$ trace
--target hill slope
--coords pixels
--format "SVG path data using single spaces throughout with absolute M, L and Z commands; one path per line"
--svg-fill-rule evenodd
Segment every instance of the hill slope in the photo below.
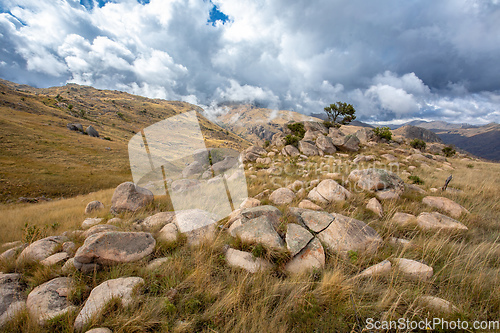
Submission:
M 62 87 L 38 89 L 1 80 L 0 85 L 0 202 L 15 200 L 22 196 L 27 197 L 46 196 L 50 198 L 80 194 L 113 187 L 120 183 L 131 179 L 127 145 L 130 138 L 143 128 L 174 115 L 191 110 L 201 111 L 199 107 L 186 103 L 173 101 L 155 100 L 116 91 L 99 90 L 94 88 L 72 84 Z M 208 147 L 224 146 L 240 150 L 248 146 L 248 142 L 212 123 L 199 114 L 199 121 Z M 67 129 L 67 123 L 81 123 L 85 128 L 91 124 L 100 134 L 101 138 L 95 138 Z

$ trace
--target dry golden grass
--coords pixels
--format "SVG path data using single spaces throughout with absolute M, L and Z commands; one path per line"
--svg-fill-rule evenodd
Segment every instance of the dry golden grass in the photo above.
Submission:
M 352 189 L 354 197 L 346 203 L 322 205 L 327 210 L 363 220 L 378 231 L 385 242 L 375 254 L 352 252 L 346 257 L 327 251 L 325 269 L 300 276 L 287 276 L 282 265 L 288 258 L 279 253 L 266 252 L 254 244 L 237 243 L 222 232 L 214 243 L 191 248 L 182 240 L 173 244 L 158 243 L 151 257 L 138 263 L 114 266 L 93 274 L 71 273 L 77 287 L 70 300 L 81 307 L 91 288 L 108 279 L 124 276 L 140 276 L 146 280 L 133 306 L 125 309 L 117 302 L 112 302 L 88 328 L 108 327 L 117 332 L 361 332 L 367 318 L 382 320 L 405 318 L 410 320 L 437 317 L 466 320 L 496 320 L 500 307 L 500 207 L 498 197 L 500 186 L 500 164 L 454 159 L 450 159 L 455 171 L 435 170 L 442 162 L 429 162 L 431 169 L 418 168 L 411 173 L 423 179 L 423 189 L 440 188 L 450 173 L 454 176 L 450 186 L 463 192 L 439 192 L 435 195 L 447 197 L 465 206 L 471 213 L 458 219 L 470 229 L 466 233 L 423 232 L 414 226 L 397 226 L 390 220 L 395 212 L 418 213 L 435 210 L 421 203 L 422 194 L 406 193 L 400 200 L 383 202 L 384 215 L 381 219 L 364 207 L 373 194 Z M 22 239 L 22 227 L 25 222 L 42 227 L 48 224 L 50 232 L 59 233 L 77 228 L 85 217 L 83 211 L 88 201 L 100 200 L 109 208 L 112 189 L 68 199 L 33 205 L 13 205 L 1 207 L 0 214 L 6 232 L 1 237 L 2 242 Z M 322 162 L 328 164 L 332 160 L 316 157 L 303 166 L 296 161 L 287 166 L 286 173 L 274 178 L 261 170 L 246 171 L 250 195 L 289 184 L 296 180 L 309 181 L 323 178 L 325 168 L 320 172 Z M 399 257 L 419 260 L 433 267 L 434 275 L 428 282 L 410 281 L 394 269 L 386 275 L 360 279 L 350 279 L 368 266 Z M 228 267 L 225 261 L 223 246 L 228 243 L 235 248 L 251 251 L 275 262 L 277 266 L 272 271 L 253 274 Z M 60 318 L 44 328 L 33 324 L 25 312 L 6 326 L 10 331 L 31 332 L 71 332 L 75 314 Z M 422 307 L 417 300 L 421 295 L 431 295 L 447 299 L 459 308 L 459 314 L 446 315 Z M 23 268 L 26 282 L 31 287 L 60 274 L 59 267 L 49 269 L 35 265 Z M 124 229 L 130 228 L 130 222 L 163 210 L 172 209 L 165 198 L 145 210 L 134 214 L 122 214 Z M 354 155 L 339 158 L 343 164 L 337 170 L 344 176 L 340 181 L 343 185 L 353 165 L 347 163 Z M 147 260 L 168 256 L 170 261 L 153 271 L 146 270 Z M 394 246 L 388 242 L 392 236 L 412 241 L 409 246 Z M 396 154 L 401 164 L 400 171 L 408 170 L 409 165 L 421 165 L 416 162 L 406 162 L 403 156 Z M 365 150 L 364 154 L 388 152 L 388 145 Z M 284 225 L 292 220 L 284 205 Z M 2 270 L 13 271 L 20 268 L 3 264 Z M 110 218 L 107 209 L 96 216 Z M 296 206 L 303 197 L 298 197 L 290 206 Z M 58 222 L 58 226 L 52 231 L 50 225 Z M 283 163 L 288 163 L 281 157 L 275 157 Z M 261 203 L 269 203 L 265 197 Z

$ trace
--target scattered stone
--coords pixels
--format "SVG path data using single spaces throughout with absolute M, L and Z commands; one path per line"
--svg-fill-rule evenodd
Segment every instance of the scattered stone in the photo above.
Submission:
M 458 308 L 448 301 L 441 298 L 436 297 L 432 296 L 421 296 L 418 298 L 418 302 L 423 306 L 429 308 L 429 309 L 439 313 L 452 314 L 460 311 L 459 310 Z
M 83 134 L 84 130 L 82 124 L 78 123 L 68 123 L 67 126 L 68 129 L 72 131 L 82 132 Z
M 457 218 L 461 216 L 461 215 L 465 213 L 469 213 L 464 207 L 457 203 L 447 198 L 443 197 L 438 197 L 428 196 L 423 198 L 422 202 L 432 207 L 445 211 L 453 217 Z
M 123 306 L 126 307 L 132 303 L 133 301 L 132 295 L 135 289 L 140 285 L 144 283 L 144 279 L 137 277 L 124 277 L 105 281 L 92 290 L 82 309 L 76 319 L 74 324 L 75 330 L 80 331 L 97 315 L 101 312 L 109 301 L 114 298 L 119 298 Z
M 54 254 L 39 262 L 45 266 L 52 266 L 57 264 L 69 258 L 69 255 L 65 252 L 61 252 Z
M 95 137 L 97 138 L 99 137 L 99 133 L 90 125 L 89 125 L 86 130 L 87 135 L 91 137 Z
M 26 303 L 26 297 L 24 291 L 25 287 L 21 284 L 22 275 L 17 273 L 5 274 L 0 272 L 0 328 L 24 310 Z
M 315 144 L 311 141 L 301 140 L 300 142 L 299 140 L 299 145 L 298 147 L 300 152 L 305 155 L 308 156 L 318 156 L 319 154 L 319 152 Z
M 360 155 L 357 155 L 353 161 L 353 163 L 358 164 L 362 162 L 370 162 L 375 160 L 375 156 L 373 155 L 367 155 L 367 156 L 359 154 Z
M 15 260 L 19 253 L 25 249 L 28 245 L 27 243 L 25 244 L 20 243 L 22 244 L 17 246 L 3 252 L 0 256 L 0 261 L 7 262 L 9 262 Z
M 309 130 L 305 132 L 303 139 L 307 141 L 315 141 L 318 137 L 319 136 L 323 134 L 319 131 Z
M 38 262 L 45 259 L 55 253 L 61 244 L 68 240 L 67 237 L 61 236 L 50 236 L 34 242 L 24 249 L 19 256 L 16 263 L 25 262 Z
M 411 191 L 412 191 L 423 194 L 426 193 L 425 190 L 424 190 L 417 185 L 413 184 L 405 184 L 405 188 Z
M 243 159 L 242 159 L 244 163 L 249 162 L 254 162 L 260 157 L 268 153 L 267 152 L 266 150 L 260 147 L 256 146 L 252 146 L 248 148 L 242 153 Z
M 388 189 L 390 190 L 384 190 L 378 191 L 375 193 L 376 197 L 380 200 L 396 200 L 400 198 L 400 193 L 393 189 Z
M 325 264 L 325 254 L 324 249 L 320 242 L 317 238 L 313 238 L 306 247 L 301 250 L 298 254 L 294 256 L 292 260 L 286 264 L 285 269 L 288 272 L 292 274 L 299 274 L 315 269 L 320 269 L 324 268 Z
M 339 173 L 328 173 L 324 176 L 327 178 L 332 179 L 339 179 L 343 176 Z
M 269 220 L 275 230 L 279 230 L 281 221 L 280 220 L 282 215 L 281 211 L 277 208 L 273 206 L 268 205 L 264 205 L 255 207 L 243 209 L 233 215 L 230 219 L 230 222 L 236 221 L 235 222 L 239 221 L 239 225 L 241 225 L 252 219 L 262 216 L 266 216 Z M 233 237 L 235 236 L 232 232 L 231 234 Z M 233 229 L 235 227 L 231 226 Z
M 87 229 L 100 223 L 105 219 L 101 218 L 87 218 L 82 222 L 81 227 L 83 229 Z
M 416 216 L 409 214 L 400 212 L 396 212 L 392 218 L 392 222 L 399 225 L 403 227 L 408 226 L 408 225 L 416 222 Z
M 366 208 L 370 210 L 376 214 L 380 217 L 384 216 L 383 215 L 383 210 L 382 206 L 379 201 L 375 198 L 371 198 L 368 202 Z
M 153 260 L 147 265 L 146 269 L 150 271 L 153 271 L 157 269 L 163 265 L 164 264 L 172 260 L 170 257 L 161 257 L 163 258 L 158 258 L 154 260 Z
M 270 157 L 267 157 L 263 158 L 257 158 L 256 163 L 266 165 L 268 165 L 272 163 L 272 161 Z
M 445 215 L 441 214 L 437 212 L 428 213 L 423 211 L 417 218 L 417 222 L 418 226 L 424 230 L 442 230 L 440 229 L 465 231 L 469 229 L 460 222 L 456 220 Z
M 385 260 L 375 265 L 369 267 L 354 277 L 354 279 L 362 278 L 367 277 L 371 277 L 377 275 L 381 275 L 389 273 L 391 270 L 391 263 L 389 260 Z
M 104 209 L 104 204 L 99 201 L 92 201 L 88 203 L 85 209 L 85 213 L 88 214 L 92 213 L 91 212 L 99 210 Z
M 287 226 L 286 239 L 286 245 L 292 256 L 294 256 L 302 250 L 310 242 L 313 237 L 311 233 L 304 228 L 297 224 L 293 223 L 289 223 Z
M 116 217 L 114 218 L 112 218 L 107 221 L 107 224 L 120 224 L 124 221 L 120 218 Z
M 318 211 L 323 210 L 322 207 L 321 207 L 306 199 L 304 199 L 299 203 L 298 207 L 303 209 L 316 210 Z
M 65 277 L 58 277 L 42 284 L 33 289 L 27 297 L 26 305 L 29 315 L 41 325 L 45 325 L 49 320 L 75 310 L 77 308 L 70 304 L 67 298 L 68 290 L 72 288 L 72 282 L 71 278 Z
M 151 233 L 139 232 L 104 232 L 89 236 L 81 247 L 77 251 L 74 258 L 74 264 L 77 269 L 83 268 L 83 265 L 111 265 L 121 263 L 135 262 L 149 255 L 153 252 L 156 242 Z
M 366 144 L 371 141 L 375 141 L 377 138 L 375 134 L 371 128 L 362 128 L 355 133 L 355 136 L 359 139 L 361 143 Z
M 288 186 L 286 187 L 288 188 L 295 192 L 296 192 L 304 187 L 304 182 L 299 180 L 297 180 Z
M 335 181 L 331 179 L 325 179 L 320 182 L 316 188 L 309 193 L 308 198 L 314 201 L 324 203 L 339 202 L 351 198 L 352 194 L 347 190 Z
M 290 213 L 296 217 L 298 223 L 308 228 L 314 232 L 318 233 L 324 230 L 332 223 L 335 218 L 334 216 L 326 212 L 321 212 L 312 210 L 296 208 L 290 208 Z
M 253 198 L 246 198 L 240 205 L 240 207 L 241 209 L 255 207 L 260 206 L 261 203 L 260 200 Z
M 433 275 L 433 268 L 417 261 L 403 258 L 397 258 L 392 260 L 393 261 L 398 270 L 402 273 L 407 277 L 411 279 L 424 281 L 430 279 Z
M 282 153 L 284 156 L 295 157 L 300 155 L 300 154 L 299 150 L 295 147 L 291 145 L 287 145 L 282 149 Z
M 277 205 L 281 205 L 290 204 L 293 200 L 295 197 L 295 193 L 291 190 L 287 188 L 280 188 L 274 191 L 273 191 L 269 197 L 269 199 L 273 204 Z
M 178 235 L 179 231 L 175 223 L 170 223 L 166 225 L 159 231 L 158 236 L 158 240 L 160 240 L 166 242 L 176 242 L 178 238 Z
M 356 170 L 353 171 L 349 174 L 348 179 L 349 181 L 355 183 L 359 187 L 367 191 L 374 191 L 388 189 L 395 189 L 400 190 L 404 189 L 404 182 L 395 174 L 391 172 L 385 170 L 373 168 L 368 168 L 370 169 Z
M 316 147 L 325 153 L 330 155 L 336 152 L 336 147 L 335 147 L 331 138 L 327 136 L 321 135 L 319 135 L 316 140 Z
M 118 230 L 118 227 L 108 224 L 97 224 L 99 225 L 95 225 L 84 232 L 82 234 L 83 237 L 86 238 L 94 234 L 101 233 L 101 232 L 116 231 Z
M 175 212 L 171 211 L 167 211 L 169 212 L 161 212 L 151 216 L 146 217 L 139 225 L 143 229 L 141 230 L 153 232 L 162 228 L 166 225 L 172 222 L 175 218 Z
M 76 271 L 76 267 L 74 265 L 74 258 L 69 258 L 64 264 L 61 269 L 61 272 L 64 274 L 69 274 L 75 271 Z
M 431 188 L 428 190 L 432 193 L 435 193 L 439 191 L 437 188 Z
M 176 211 L 176 216 L 174 221 L 180 233 L 184 234 L 187 238 L 188 245 L 197 245 L 202 242 L 207 241 L 212 241 L 215 237 L 217 217 L 209 212 L 199 209 L 191 209 L 187 210 Z
M 111 212 L 115 214 L 129 211 L 134 212 L 148 205 L 153 202 L 154 197 L 152 192 L 146 189 L 140 187 L 131 182 L 126 182 L 121 184 L 116 188 L 112 197 L 112 201 Z
M 357 152 L 359 149 L 360 140 L 354 135 L 348 135 L 348 136 L 343 137 L 341 142 L 335 142 L 334 140 L 335 147 L 336 145 L 339 150 L 344 151 L 353 152 Z
M 274 134 L 271 140 L 271 145 L 277 147 L 281 147 L 285 146 L 286 142 L 285 135 L 281 132 L 276 132 L 278 133 Z
M 256 218 L 250 220 L 244 223 L 240 226 L 234 229 L 234 234 L 238 237 L 245 242 L 259 243 L 272 249 L 280 249 L 284 247 L 284 242 L 276 231 L 273 227 L 271 219 L 267 215 L 263 215 Z
M 335 252 L 344 254 L 349 251 L 361 251 L 374 252 L 379 247 L 382 242 L 382 239 L 375 230 L 361 221 L 338 214 L 332 214 L 335 218 L 326 229 L 320 232 L 317 236 L 322 243 Z
M 206 171 L 206 164 L 208 163 L 208 159 L 203 163 L 201 162 L 196 160 L 191 163 L 182 170 L 182 177 L 185 178 L 189 178 L 193 176 L 198 176 L 205 171 Z
M 229 248 L 226 253 L 226 260 L 229 266 L 241 268 L 251 273 L 255 273 L 264 270 L 268 270 L 272 268 L 272 264 L 261 258 L 257 258 L 250 253 Z
M 112 331 L 110 329 L 106 328 L 96 328 L 89 330 L 84 333 L 112 333 Z

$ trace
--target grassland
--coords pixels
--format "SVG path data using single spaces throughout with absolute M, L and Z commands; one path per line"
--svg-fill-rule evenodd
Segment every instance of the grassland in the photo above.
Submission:
M 405 162 L 405 155 L 394 153 L 401 163 L 399 172 L 409 171 L 424 182 L 422 189 L 440 188 L 451 172 L 454 177 L 450 187 L 460 191 L 438 193 L 464 205 L 471 213 L 458 219 L 470 229 L 467 233 L 423 232 L 414 226 L 400 227 L 390 220 L 395 211 L 416 214 L 434 210 L 420 202 L 424 194 L 409 192 L 396 201 L 383 202 L 384 216 L 380 218 L 364 207 L 373 194 L 352 189 L 354 197 L 345 203 L 322 205 L 326 211 L 339 213 L 362 220 L 377 230 L 384 240 L 384 244 L 374 255 L 352 252 L 347 258 L 328 251 L 325 270 L 299 276 L 288 276 L 282 267 L 287 256 L 263 250 L 258 244 L 242 244 L 221 231 L 214 243 L 191 248 L 182 240 L 176 243 L 158 243 L 151 259 L 168 256 L 169 262 L 152 272 L 146 269 L 147 261 L 131 264 L 114 266 L 92 274 L 71 273 L 77 287 L 70 298 L 76 306 L 82 305 L 91 288 L 108 279 L 123 276 L 140 276 L 146 280 L 134 305 L 126 309 L 113 301 L 90 327 L 107 327 L 118 332 L 362 332 L 367 317 L 379 320 L 404 318 L 414 320 L 437 317 L 466 320 L 497 320 L 500 309 L 500 203 L 498 196 L 500 185 L 500 164 L 449 158 L 454 170 L 444 170 L 441 163 L 432 163 L 429 168 L 419 162 Z M 109 208 L 112 190 L 104 190 L 63 200 L 32 205 L 22 204 L 0 207 L 0 214 L 5 232 L 0 235 L 0 242 L 19 240 L 26 236 L 25 222 L 52 235 L 76 229 L 85 217 L 84 207 L 90 200 L 100 200 Z M 272 190 L 299 180 L 306 182 L 324 178 L 327 172 L 341 172 L 339 182 L 349 188 L 345 180 L 353 166 L 350 162 L 355 154 L 346 157 L 338 156 L 333 167 L 332 159 L 313 157 L 304 164 L 277 156 L 273 160 L 286 171 L 274 177 L 259 168 L 248 168 L 247 175 L 250 197 L 267 189 Z M 398 257 L 419 260 L 435 268 L 433 277 L 426 282 L 408 280 L 396 270 L 387 275 L 360 280 L 350 279 L 358 272 L 383 260 Z M 225 244 L 254 253 L 276 263 L 276 268 L 271 271 L 252 274 L 227 266 L 223 251 Z M 24 312 L 5 328 L 11 331 L 30 332 L 71 332 L 76 313 L 53 321 L 46 328 L 35 325 Z M 34 266 L 22 269 L 29 289 L 60 274 L 60 265 L 52 268 Z M 420 306 L 418 298 L 424 294 L 447 299 L 459 308 L 459 313 L 448 315 Z M 131 229 L 131 223 L 160 211 L 169 209 L 168 203 L 160 199 L 146 209 L 134 214 L 123 214 L 123 230 Z M 361 153 L 379 155 L 393 150 L 388 144 L 364 149 Z M 296 205 L 304 197 L 298 197 L 291 205 L 279 207 L 284 213 L 283 224 L 293 221 L 288 208 Z M 389 241 L 392 236 L 412 241 L 409 246 L 392 246 Z M 4 263 L 1 270 L 14 271 L 21 269 Z M 107 219 L 111 217 L 107 210 L 96 215 Z M 75 237 L 77 245 L 83 241 Z M 264 197 L 263 204 L 270 202 Z

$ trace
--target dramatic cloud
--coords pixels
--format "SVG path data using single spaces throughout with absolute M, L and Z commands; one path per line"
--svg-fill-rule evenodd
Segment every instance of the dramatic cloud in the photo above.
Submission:
M 471 0 L 415 1 L 381 0 L 300 1 L 268 0 L 247 1 L 241 0 L 125 0 L 121 1 L 67 0 L 1 0 L 0 5 L 0 77 L 17 82 L 43 87 L 71 82 L 102 88 L 122 90 L 149 97 L 183 100 L 203 106 L 209 113 L 224 112 L 217 104 L 224 101 L 250 102 L 276 109 L 288 109 L 307 114 L 322 112 L 323 107 L 338 100 L 352 103 L 358 111 L 358 119 L 371 122 L 400 121 L 412 119 L 437 119 L 455 122 L 485 123 L 500 120 L 500 62 L 500 0 Z

